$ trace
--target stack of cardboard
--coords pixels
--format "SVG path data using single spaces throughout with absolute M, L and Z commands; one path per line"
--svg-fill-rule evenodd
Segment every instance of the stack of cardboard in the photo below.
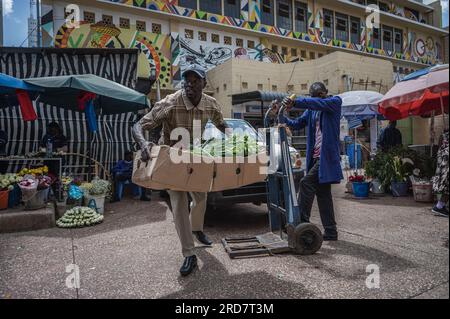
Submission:
M 256 183 L 265 181 L 267 166 L 264 155 L 257 155 L 246 158 L 241 157 L 229 158 L 216 158 L 194 155 L 189 152 L 165 146 L 156 146 L 152 148 L 151 160 L 147 162 L 142 162 L 140 150 L 135 156 L 133 174 L 133 183 L 146 188 L 157 190 L 168 190 L 198 192 L 214 192 L 237 188 Z M 183 157 L 183 161 L 179 160 Z

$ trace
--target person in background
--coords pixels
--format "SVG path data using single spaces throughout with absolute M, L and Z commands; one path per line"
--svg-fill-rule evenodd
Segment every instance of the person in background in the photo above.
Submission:
M 4 130 L 0 130 L 0 157 L 6 156 L 6 146 L 8 142 L 8 138 L 6 133 Z M 7 172 L 8 164 L 4 162 L 0 162 L 0 174 L 4 174 Z
M 325 232 L 322 238 L 326 241 L 338 241 L 338 235 L 331 189 L 331 185 L 340 183 L 343 177 L 340 154 L 340 125 L 342 102 L 341 97 L 328 97 L 328 91 L 325 85 L 319 81 L 311 85 L 310 90 L 311 98 L 299 98 L 294 101 L 288 97 L 283 102 L 288 112 L 294 107 L 306 110 L 301 117 L 292 120 L 285 117 L 286 124 L 295 129 L 302 129 L 307 127 L 307 173 L 300 183 L 299 205 L 302 223 L 309 223 L 312 208 L 315 196 L 317 197 L 320 215 Z
M 124 160 L 119 160 L 113 169 L 114 180 L 115 184 L 115 201 L 121 201 L 123 197 L 124 189 L 125 185 L 131 185 L 133 193 L 135 199 L 139 199 L 143 201 L 150 201 L 151 199 L 146 196 L 146 190 L 132 183 L 133 163 L 133 153 L 130 151 L 126 151 L 125 154 Z
M 378 144 L 378 148 L 382 150 L 384 152 L 389 152 L 391 149 L 402 145 L 402 135 L 400 131 L 396 128 L 397 126 L 397 121 L 390 121 L 388 126 L 381 131 L 379 139 L 377 143 Z
M 66 136 L 64 136 L 62 130 L 57 122 L 53 122 L 48 125 L 47 132 L 42 139 L 40 145 L 41 148 L 47 148 L 47 147 L 50 141 L 51 143 L 53 152 L 67 152 L 68 150 L 68 142 Z
M 450 131 L 446 130 L 441 137 L 439 145 L 440 147 L 437 156 L 437 168 L 435 177 L 433 177 L 433 190 L 439 199 L 435 206 L 432 208 L 432 212 L 438 215 L 449 217 L 449 212 L 446 206 L 448 202 L 449 198 L 449 132 Z

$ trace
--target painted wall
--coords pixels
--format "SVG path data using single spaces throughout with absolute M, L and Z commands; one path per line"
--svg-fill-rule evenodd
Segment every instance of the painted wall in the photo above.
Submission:
M 423 42 L 416 43 L 416 40 L 421 39 L 427 42 L 429 37 L 423 36 L 412 31 L 406 34 L 405 44 L 402 52 L 394 52 L 376 49 L 371 46 L 371 30 L 362 25 L 362 40 L 361 44 L 357 44 L 325 38 L 323 30 L 323 8 L 318 5 L 314 7 L 310 0 L 308 6 L 309 28 L 307 33 L 294 32 L 273 26 L 261 25 L 259 16 L 260 10 L 260 1 L 242 0 L 242 4 L 241 19 L 238 19 L 180 7 L 177 6 L 178 1 L 146 0 L 135 1 L 127 0 L 110 0 L 110 1 L 143 8 L 154 11 L 164 12 L 172 14 L 215 23 L 237 27 L 249 30 L 259 31 L 265 33 L 280 35 L 287 38 L 303 40 L 304 41 L 334 47 L 344 48 L 366 53 L 395 58 L 401 60 L 416 62 L 426 64 L 436 64 L 441 58 L 442 54 L 438 52 L 441 41 L 435 38 L 431 38 L 434 47 L 438 47 L 438 50 L 431 49 L 426 52 L 411 50 L 416 45 L 421 46 Z M 411 12 L 401 7 L 397 6 L 392 9 L 397 15 L 406 17 L 414 20 L 414 16 Z M 420 16 L 416 18 L 420 21 L 422 17 Z

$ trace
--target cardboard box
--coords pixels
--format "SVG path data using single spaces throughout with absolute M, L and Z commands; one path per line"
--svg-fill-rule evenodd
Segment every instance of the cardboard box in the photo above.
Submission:
M 255 156 L 251 158 L 242 158 L 236 159 L 231 163 L 227 162 L 222 158 L 202 158 L 185 151 L 181 151 L 167 146 L 156 146 L 152 148 L 151 160 L 146 163 L 141 161 L 141 151 L 137 152 L 135 156 L 132 182 L 143 187 L 158 190 L 170 190 L 194 192 L 215 192 L 238 188 L 256 183 L 265 181 L 266 177 L 261 170 L 268 165 L 258 161 L 259 157 Z M 181 158 L 185 158 L 182 163 Z
M 188 152 L 179 150 L 165 146 L 156 146 L 152 148 L 151 160 L 146 163 L 141 161 L 141 151 L 137 152 L 135 156 L 132 182 L 143 187 L 158 190 L 163 190 L 167 189 L 180 191 L 203 192 L 208 192 L 210 189 L 214 170 L 214 166 L 213 162 L 209 163 L 204 163 L 198 156 L 194 156 Z M 182 156 L 189 159 L 186 163 L 174 161 L 173 158 L 180 159 Z

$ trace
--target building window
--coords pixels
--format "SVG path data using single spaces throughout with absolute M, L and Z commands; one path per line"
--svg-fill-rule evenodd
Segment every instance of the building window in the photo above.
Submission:
M 293 91 L 294 93 L 295 89 L 294 85 L 288 85 L 288 92 L 292 93 Z
M 194 32 L 193 30 L 185 29 L 185 38 L 188 39 L 193 39 L 194 37 Z
M 287 56 L 288 54 L 288 48 L 286 47 L 282 47 L 281 51 L 282 53 L 281 52 L 282 55 Z
M 372 44 L 373 48 L 380 49 L 381 49 L 380 29 L 376 28 L 374 28 L 372 34 Z
M 393 72 L 396 73 L 398 72 L 398 67 L 397 66 L 393 66 Z
M 380 11 L 385 12 L 389 12 L 389 5 L 386 3 L 380 1 L 379 0 L 378 5 L 380 9 Z
M 323 53 L 319 53 L 318 56 L 318 58 L 321 58 L 325 55 Z
M 329 84 L 329 80 L 327 79 L 323 81 L 323 84 L 326 86 L 330 85 Z
M 416 10 L 405 7 L 405 9 L 404 7 L 405 12 L 409 12 L 410 13 L 409 18 L 412 20 L 419 22 L 420 16 L 419 12 Z
M 90 24 L 95 24 L 95 13 L 86 11 L 84 11 L 84 21 Z
M 334 39 L 334 15 L 333 11 L 328 10 L 324 9 L 323 11 L 324 17 L 324 36 L 329 39 Z
M 227 84 L 224 84 L 223 87 L 224 91 L 227 91 Z
M 296 48 L 291 48 L 291 56 L 293 57 L 297 57 L 298 56 L 298 52 Z
M 215 14 L 222 14 L 222 0 L 200 0 L 200 10 L 203 11 Z
M 298 32 L 307 33 L 307 26 L 308 24 L 307 19 L 307 13 L 308 9 L 307 8 L 307 4 L 302 3 L 297 1 L 295 4 L 295 30 Z
M 278 46 L 276 45 L 272 45 L 272 50 L 274 53 L 278 53 Z
M 393 29 L 394 28 L 390 27 L 383 26 L 383 49 L 387 51 L 393 51 Z
M 197 0 L 178 0 L 178 5 L 181 7 L 195 9 L 197 9 Z
M 220 88 L 218 86 L 216 89 L 216 93 L 219 93 L 220 92 Z
M 225 0 L 224 2 L 225 8 L 224 6 L 225 16 L 226 16 L 235 18 L 240 19 L 241 10 L 240 5 L 241 2 L 238 0 Z
M 315 52 L 310 52 L 310 59 L 313 60 L 316 58 Z
M 292 1 L 290 0 L 278 0 L 277 3 L 277 26 L 288 30 L 292 30 Z
M 336 13 L 336 39 L 342 41 L 347 42 L 350 40 L 349 39 L 348 16 L 342 14 Z
M 236 46 L 240 48 L 244 47 L 244 43 L 243 39 L 241 39 L 237 38 L 236 41 Z
M 224 36 L 224 44 L 226 45 L 230 45 L 231 47 L 232 43 L 232 38 L 228 36 Z
M 247 42 L 247 47 L 250 49 L 254 49 L 255 47 L 255 42 L 250 40 L 248 41 Z
M 220 36 L 217 34 L 212 34 L 211 37 L 211 42 L 216 43 L 220 43 Z
M 200 31 L 199 33 L 198 31 L 198 39 L 201 41 L 207 41 L 207 33 L 205 32 Z
M 360 44 L 361 40 L 361 21 L 360 19 L 355 17 L 351 17 L 350 20 L 351 25 L 350 28 L 350 39 L 351 43 L 358 44 Z
M 136 21 L 136 30 L 145 32 L 146 30 L 146 22 L 144 21 Z
M 259 91 L 262 91 L 264 87 L 263 84 L 258 84 L 257 87 Z
M 113 17 L 110 15 L 103 15 L 102 18 L 102 20 L 105 25 L 112 26 L 113 24 Z
M 301 58 L 306 59 L 307 57 L 307 52 L 305 50 L 301 50 Z
M 306 89 L 307 91 L 307 84 L 301 84 L 301 90 L 305 91 Z
M 272 90 L 273 92 L 277 92 L 278 88 L 277 89 L 277 85 L 272 85 Z
M 261 23 L 267 25 L 273 26 L 274 24 L 274 13 L 273 9 L 274 5 L 274 0 L 262 0 L 261 3 Z
M 242 82 L 242 88 L 244 89 L 248 89 L 248 83 L 246 82 Z
M 152 26 L 152 33 L 157 34 L 161 34 L 162 32 L 162 28 L 161 24 L 157 24 L 153 23 Z
M 395 29 L 395 33 L 394 46 L 395 46 L 394 48 L 396 52 L 402 52 L 403 50 L 403 31 L 399 29 Z
M 120 18 L 119 20 L 119 24 L 120 28 L 129 29 L 130 29 L 130 19 L 126 18 Z

